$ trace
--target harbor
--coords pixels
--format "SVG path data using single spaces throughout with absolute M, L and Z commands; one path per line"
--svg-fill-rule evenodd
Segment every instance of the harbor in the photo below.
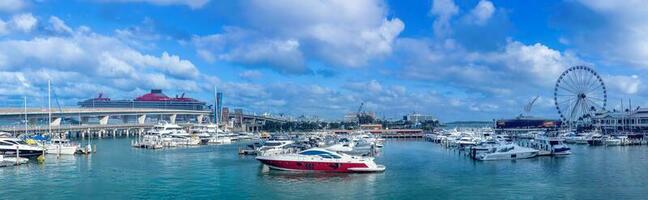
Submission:
M 396 1 L 388 0 L 286 0 L 278 1 L 152 0 L 0 0 L 0 200 L 141 199 L 395 200 L 568 199 L 587 200 L 648 199 L 648 55 L 648 1 L 576 0 L 539 1 L 455 0 Z
M 521 199 L 533 198 L 566 199 L 640 198 L 646 191 L 639 184 L 648 179 L 647 159 L 648 146 L 605 146 L 589 147 L 585 145 L 572 146 L 572 155 L 565 157 L 539 157 L 531 159 L 499 162 L 484 162 L 468 159 L 455 150 L 443 148 L 422 140 L 387 140 L 382 155 L 375 160 L 389 168 L 383 173 L 361 174 L 297 173 L 264 169 L 252 156 L 238 156 L 237 149 L 249 143 L 236 143 L 225 145 L 182 147 L 166 150 L 153 150 L 130 148 L 130 139 L 123 138 L 95 140 L 99 152 L 86 156 L 64 157 L 56 159 L 50 154 L 43 166 L 32 163 L 15 168 L 0 168 L 0 182 L 5 184 L 0 194 L 4 196 L 30 191 L 28 195 L 14 199 L 29 199 L 33 197 L 46 196 L 50 199 L 68 199 L 86 195 L 109 196 L 120 199 L 148 199 L 163 196 L 170 198 L 251 199 L 288 199 L 321 198 L 354 199 L 360 198 L 393 199 L 439 198 L 482 199 L 508 198 Z M 36 190 L 33 185 L 41 185 Z
M 645 109 L 608 111 L 594 103 L 580 107 L 556 104 L 560 120 L 529 117 L 537 96 L 525 106 L 524 113 L 513 119 L 499 119 L 492 122 L 440 123 L 434 116 L 411 112 L 399 120 L 381 120 L 361 102 L 356 112 L 346 114 L 343 121 L 296 120 L 282 116 L 245 114 L 239 108 L 230 116 L 228 108 L 222 108 L 223 95 L 214 89 L 214 107 L 208 108 L 205 102 L 183 96 L 170 98 L 157 88 L 148 93 L 131 100 L 112 100 L 102 95 L 79 102 L 80 108 L 52 108 L 51 99 L 47 109 L 33 109 L 26 106 L 22 110 L 16 108 L 0 109 L 0 118 L 14 122 L 0 127 L 0 159 L 1 182 L 11 183 L 24 178 L 23 185 L 11 184 L 0 196 L 23 190 L 33 182 L 42 182 L 41 177 L 48 177 L 61 183 L 41 191 L 44 195 L 58 189 L 66 183 L 73 189 L 47 197 L 53 199 L 67 199 L 84 194 L 107 196 L 126 199 L 139 198 L 149 199 L 162 195 L 174 198 L 266 198 L 297 199 L 317 197 L 399 199 L 420 198 L 432 192 L 442 197 L 475 199 L 484 198 L 599 198 L 620 191 L 629 198 L 638 198 L 642 188 L 627 186 L 642 176 L 618 180 L 619 173 L 641 173 L 648 145 L 643 127 Z M 580 70 L 597 75 L 590 68 L 577 66 L 564 72 Z M 581 93 L 575 93 L 576 104 L 590 100 Z M 300 188 L 293 192 L 271 192 L 284 188 Z M 570 187 L 574 186 L 596 188 L 596 192 Z M 352 182 L 357 188 L 344 186 Z M 621 167 L 617 163 L 632 163 Z M 107 191 L 100 188 L 120 188 Z M 548 194 L 536 191 L 554 191 Z

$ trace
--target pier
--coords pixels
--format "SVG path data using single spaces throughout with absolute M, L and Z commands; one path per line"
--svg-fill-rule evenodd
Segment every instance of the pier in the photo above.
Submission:
M 141 134 L 158 122 L 165 121 L 172 123 L 200 124 L 211 120 L 212 112 L 209 110 L 188 110 L 166 109 L 132 108 L 63 108 L 52 111 L 51 122 L 48 126 L 48 115 L 49 113 L 47 109 L 23 108 L 0 108 L 0 120 L 9 121 L 14 121 L 15 123 L 8 125 L 0 126 L 0 131 L 7 132 L 17 135 L 28 133 L 44 133 L 48 132 L 50 128 L 53 134 L 69 133 L 71 137 L 82 137 L 128 136 L 134 134 Z M 285 122 L 288 120 L 264 116 L 259 116 L 252 114 L 237 113 L 226 117 L 234 122 L 234 130 L 254 132 L 259 132 L 266 121 Z

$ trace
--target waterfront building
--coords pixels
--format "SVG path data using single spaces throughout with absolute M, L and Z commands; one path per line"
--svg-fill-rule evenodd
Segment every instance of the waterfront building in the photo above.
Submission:
M 89 99 L 84 101 L 78 102 L 78 105 L 84 108 L 151 108 L 166 109 L 189 110 L 207 110 L 208 108 L 205 102 L 202 102 L 192 98 L 186 97 L 183 95 L 174 97 L 174 98 L 166 96 L 161 89 L 152 89 L 151 92 L 138 97 L 132 100 L 115 100 L 105 97 L 101 94 L 96 98 Z
M 560 128 L 561 124 L 562 124 L 560 120 L 548 119 L 540 118 L 525 116 L 520 116 L 513 119 L 504 119 L 496 120 L 495 127 L 495 131 L 498 133 L 509 133 L 513 134 L 520 133 L 524 133 L 530 131 L 541 131 L 554 130 Z
M 603 113 L 599 113 L 595 114 L 592 118 L 592 124 L 595 129 L 601 130 L 602 133 L 607 134 L 637 133 L 644 133 L 648 132 L 648 108 L 641 108 L 631 111 L 628 110 L 624 111 L 615 111 Z
M 411 113 L 409 114 L 408 114 L 403 117 L 403 120 L 416 124 L 417 123 L 427 122 L 431 122 L 438 121 L 437 118 L 431 115 L 425 115 L 418 113 Z

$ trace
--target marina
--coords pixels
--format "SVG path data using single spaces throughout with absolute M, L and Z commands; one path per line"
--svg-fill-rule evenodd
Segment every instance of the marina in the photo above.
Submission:
M 36 196 L 46 196 L 50 199 L 72 199 L 87 195 L 104 196 L 121 199 L 148 199 L 163 196 L 171 198 L 257 199 L 261 198 L 272 199 L 332 198 L 341 199 L 373 198 L 380 199 L 406 199 L 433 198 L 488 199 L 502 198 L 525 199 L 533 198 L 548 199 L 566 198 L 578 199 L 642 198 L 646 189 L 641 183 L 648 179 L 648 146 L 596 146 L 578 145 L 572 146 L 572 155 L 565 157 L 539 157 L 523 160 L 486 162 L 467 159 L 456 150 L 443 148 L 422 140 L 387 140 L 382 155 L 376 158 L 376 162 L 385 165 L 388 169 L 383 173 L 360 174 L 298 173 L 265 169 L 253 156 L 238 156 L 238 148 L 249 143 L 239 143 L 190 147 L 182 147 L 161 151 L 129 148 L 130 140 L 124 138 L 96 140 L 96 146 L 102 151 L 85 156 L 62 157 L 57 160 L 54 155 L 47 155 L 47 160 L 42 166 L 32 162 L 21 166 L 0 168 L 0 182 L 4 185 L 0 195 L 6 196 L 30 190 L 30 195 L 13 199 L 26 199 Z M 40 189 L 34 189 L 33 185 L 41 185 Z
M 0 0 L 0 200 L 141 199 L 257 199 L 304 200 L 515 199 L 568 199 L 603 200 L 648 199 L 648 49 L 648 1 L 578 0 L 530 1 L 474 0 L 425 0 L 421 1 L 353 0 L 216 1 L 212 0 Z

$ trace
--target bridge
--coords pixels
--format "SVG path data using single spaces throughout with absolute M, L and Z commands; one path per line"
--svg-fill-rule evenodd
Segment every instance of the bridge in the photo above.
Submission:
M 0 108 L 0 120 L 7 122 L 15 122 L 12 124 L 0 126 L 0 131 L 16 133 L 33 132 L 46 132 L 51 126 L 52 132 L 68 132 L 72 131 L 83 132 L 96 132 L 100 133 L 113 131 L 129 133 L 131 129 L 136 129 L 140 132 L 152 127 L 156 123 L 163 120 L 173 123 L 202 123 L 210 118 L 212 114 L 210 110 L 187 110 L 165 109 L 141 108 L 64 108 L 52 110 L 51 124 L 47 125 L 49 113 L 47 109 L 33 108 Z M 248 131 L 259 131 L 261 126 L 267 121 L 286 122 L 285 119 L 274 118 L 269 116 L 261 116 L 249 114 L 243 114 L 234 116 L 227 117 L 239 122 L 237 129 Z M 27 119 L 27 125 L 25 125 L 25 119 Z

